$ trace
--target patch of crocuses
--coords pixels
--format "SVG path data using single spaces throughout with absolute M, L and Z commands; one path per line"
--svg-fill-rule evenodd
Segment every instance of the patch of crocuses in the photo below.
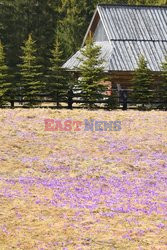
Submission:
M 48 109 L 24 110 L 18 109 L 16 110 L 0 110 L 0 117 L 0 203 L 1 208 L 0 217 L 0 249 L 7 249 L 11 247 L 18 249 L 167 249 L 167 124 L 167 113 L 159 111 L 146 112 L 130 111 L 126 112 L 120 111 L 69 111 L 65 110 L 57 111 Z M 121 121 L 121 131 L 84 131 L 84 127 L 78 132 L 57 131 L 49 132 L 45 131 L 45 125 L 44 120 L 49 118 L 62 120 L 70 119 L 80 121 L 88 119 L 111 121 Z

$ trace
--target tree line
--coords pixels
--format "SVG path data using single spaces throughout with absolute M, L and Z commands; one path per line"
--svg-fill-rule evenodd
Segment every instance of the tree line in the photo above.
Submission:
M 81 49 L 81 58 L 78 58 L 81 63 L 75 73 L 65 71 L 61 66 L 63 61 L 62 57 L 63 53 L 58 38 L 54 42 L 53 47 L 50 52 L 49 67 L 45 70 L 45 74 L 43 74 L 43 67 L 38 58 L 36 43 L 33 39 L 30 33 L 27 40 L 26 40 L 21 48 L 20 63 L 17 65 L 15 74 L 18 80 L 17 82 L 12 82 L 13 77 L 14 77 L 6 63 L 6 58 L 2 42 L 0 42 L 0 106 L 4 106 L 8 102 L 15 101 L 21 97 L 20 102 L 26 103 L 29 107 L 35 105 L 38 101 L 45 102 L 44 96 L 49 98 L 47 99 L 57 102 L 57 107 L 60 107 L 60 103 L 64 97 L 68 96 L 69 92 L 75 90 L 76 86 L 80 91 L 79 97 L 84 101 L 83 106 L 87 108 L 95 108 L 98 100 L 104 100 L 105 92 L 109 89 L 103 82 L 110 80 L 110 76 L 105 76 L 103 64 L 105 62 L 101 57 L 101 47 L 94 44 L 93 40 L 90 35 L 85 47 Z M 153 72 L 148 67 L 144 55 L 140 55 L 138 63 L 138 66 L 135 71 L 132 81 L 133 85 L 133 91 L 131 98 L 135 104 L 142 104 L 141 109 L 145 109 L 149 105 L 154 102 L 158 103 L 160 109 L 167 109 L 167 55 L 161 66 L 162 71 L 158 85 L 155 81 Z M 111 97 L 106 95 L 106 107 L 109 109 L 113 109 L 119 107 L 118 95 L 113 88 Z
M 14 75 L 10 68 L 6 62 L 6 56 L 2 42 L 0 40 L 0 105 L 2 106 L 6 104 L 10 100 L 15 100 L 21 97 L 24 102 L 27 101 L 29 106 L 35 104 L 34 100 L 40 100 L 40 94 L 42 95 L 44 93 L 54 100 L 54 99 L 58 99 L 58 95 L 61 93 L 66 93 L 69 88 L 69 82 L 67 79 L 67 73 L 61 68 L 62 62 L 62 53 L 59 42 L 57 39 L 54 41 L 53 48 L 50 52 L 49 64 L 48 68 L 45 68 L 45 74 L 43 70 L 43 66 L 40 61 L 37 55 L 37 47 L 36 43 L 33 39 L 31 34 L 29 34 L 28 38 L 21 47 L 20 63 L 16 64 Z M 15 81 L 12 79 L 15 78 Z
M 17 64 L 20 63 L 21 48 L 23 41 L 25 41 L 30 33 L 32 34 L 33 38 L 36 42 L 37 48 L 37 54 L 44 71 L 49 65 L 50 52 L 56 37 L 61 43 L 61 48 L 63 52 L 63 61 L 68 58 L 80 48 L 84 36 L 96 7 L 98 3 L 125 4 L 150 4 L 154 5 L 158 4 L 160 5 L 167 4 L 167 0 L 94 0 L 23 0 L 0 0 L 0 38 L 5 47 L 5 51 L 6 53 L 8 66 L 14 71 Z
M 53 99 L 61 96 L 61 92 L 64 93 L 68 91 L 72 81 L 74 81 L 73 76 L 68 73 L 63 71 L 60 67 L 66 59 L 79 49 L 85 33 L 97 4 L 105 1 L 90 0 L 17 0 L 1 0 L 0 7 L 0 96 L 0 104 L 2 105 L 7 98 L 13 99 L 20 94 L 29 100 L 39 98 L 36 94 L 49 93 Z M 106 0 L 105 3 L 120 4 L 166 4 L 167 0 Z M 83 68 L 79 69 L 83 72 L 83 78 L 87 78 L 86 67 L 83 63 Z M 86 87 L 84 81 L 76 83 L 83 88 L 84 92 Z M 93 82 L 94 86 L 97 79 L 97 71 L 94 75 L 95 79 Z M 89 89 L 89 97 L 92 90 L 95 91 L 95 86 Z M 102 86 L 99 86 L 98 94 L 100 89 L 104 90 Z M 91 60 L 88 62 L 91 64 Z

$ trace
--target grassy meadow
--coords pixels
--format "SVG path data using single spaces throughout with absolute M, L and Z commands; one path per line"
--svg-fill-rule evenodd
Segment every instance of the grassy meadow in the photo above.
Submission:
M 121 111 L 94 111 L 78 110 L 70 111 L 66 110 L 34 109 L 25 110 L 21 109 L 5 109 L 0 111 L 0 250 L 18 249 L 29 250 L 35 249 L 40 250 L 83 250 L 137 250 L 162 250 L 167 248 L 167 113 L 155 111 L 148 112 L 130 111 L 125 112 Z M 122 131 L 84 132 L 84 125 L 79 132 L 58 131 L 46 132 L 44 120 L 50 118 L 56 119 L 84 121 L 84 119 L 91 119 L 107 121 L 121 121 Z

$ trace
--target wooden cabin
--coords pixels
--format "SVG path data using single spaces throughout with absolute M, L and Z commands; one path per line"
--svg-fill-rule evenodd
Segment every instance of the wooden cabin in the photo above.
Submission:
M 111 82 L 111 86 L 114 85 L 120 86 L 123 88 L 129 88 L 132 84 L 132 79 L 134 71 L 137 67 L 137 65 L 140 55 L 144 55 L 148 63 L 148 67 L 152 70 L 158 82 L 161 69 L 161 64 L 164 60 L 167 53 L 167 6 L 139 6 L 99 4 L 97 7 L 89 26 L 83 41 L 82 47 L 84 47 L 87 39 L 90 33 L 92 34 L 95 44 L 101 46 L 101 56 L 105 61 L 104 65 L 105 71 Z M 77 51 L 62 67 L 73 72 L 80 63 L 77 57 L 81 57 L 81 52 Z

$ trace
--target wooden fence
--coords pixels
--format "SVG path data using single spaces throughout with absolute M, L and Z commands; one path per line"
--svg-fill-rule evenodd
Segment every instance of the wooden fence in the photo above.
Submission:
M 19 95 L 13 99 L 9 97 L 5 100 L 6 104 L 0 108 L 31 108 L 29 107 L 38 108 L 52 108 L 63 109 L 61 108 L 70 109 L 74 109 L 74 108 L 78 109 L 82 108 L 86 105 L 90 104 L 94 105 L 94 108 L 111 110 L 112 109 L 121 109 L 125 110 L 130 109 L 136 109 L 145 106 L 152 109 L 162 109 L 167 106 L 167 103 L 162 102 L 158 96 L 162 93 L 157 91 L 150 100 L 149 103 L 145 102 L 139 103 L 134 101 L 132 97 L 132 90 L 130 89 L 118 91 L 119 90 L 113 89 L 114 96 L 105 94 L 94 96 L 93 101 L 88 99 L 90 98 L 88 96 L 85 101 L 85 99 L 78 88 L 75 92 L 71 90 L 65 93 L 54 94 L 56 95 L 54 97 L 49 94 L 40 94 L 30 98 L 23 96 Z M 149 91 L 153 93 L 152 89 Z M 154 97 L 157 96 L 157 98 Z

